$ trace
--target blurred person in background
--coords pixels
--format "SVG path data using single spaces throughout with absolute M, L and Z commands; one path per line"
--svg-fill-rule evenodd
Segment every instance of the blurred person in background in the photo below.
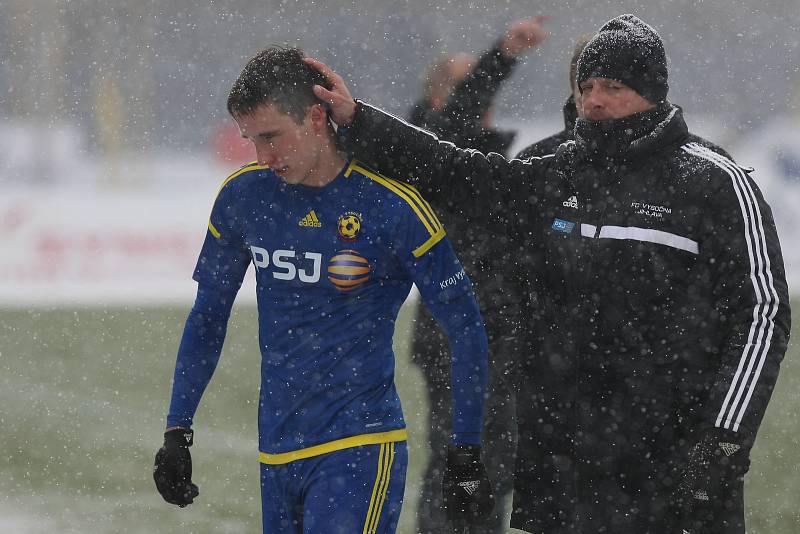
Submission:
M 315 94 L 330 105 L 335 123 L 348 127 L 341 146 L 382 171 L 410 177 L 437 202 L 444 198 L 459 205 L 473 224 L 486 226 L 518 243 L 529 253 L 507 269 L 526 271 L 532 299 L 530 357 L 515 362 L 518 441 L 511 526 L 533 533 L 744 533 L 744 478 L 750 463 L 750 452 L 774 388 L 790 334 L 790 309 L 782 254 L 771 211 L 747 170 L 689 131 L 680 109 L 669 102 L 667 57 L 659 33 L 630 13 L 606 22 L 578 57 L 578 84 L 583 117 L 576 120 L 574 140 L 561 144 L 555 154 L 522 160 L 456 147 L 352 97 L 343 79 L 317 60 L 306 60 L 326 75 L 332 89 L 315 86 Z
M 538 157 L 549 154 L 554 154 L 561 144 L 574 138 L 575 120 L 582 115 L 582 108 L 580 104 L 581 93 L 577 83 L 577 66 L 580 53 L 595 34 L 583 34 L 575 43 L 570 61 L 569 74 L 570 95 L 563 107 L 564 129 L 559 132 L 532 144 L 519 152 L 515 158 L 520 159 L 527 159 L 534 156 Z
M 255 267 L 262 377 L 258 415 L 263 527 L 265 533 L 317 534 L 394 533 L 401 509 L 407 464 L 406 427 L 395 385 L 392 341 L 396 316 L 414 283 L 446 333 L 452 350 L 453 435 L 446 446 L 447 462 L 443 484 L 459 491 L 443 505 L 464 525 L 484 519 L 493 507 L 491 488 L 480 456 L 487 361 L 487 339 L 471 285 L 436 216 L 422 197 L 406 184 L 375 174 L 339 151 L 326 107 L 319 103 L 311 89 L 325 79 L 303 61 L 302 50 L 272 46 L 250 59 L 229 93 L 228 110 L 245 138 L 253 143 L 258 160 L 239 169 L 223 182 L 213 206 L 205 240 L 193 277 L 198 283 L 197 298 L 187 320 L 178 351 L 163 447 L 157 452 L 153 475 L 158 490 L 167 502 L 184 507 L 200 494 L 192 479 L 193 416 L 218 363 L 233 302 L 251 261 Z
M 502 269 L 508 244 L 491 238 L 486 228 L 468 224 L 457 206 L 438 202 L 434 207 L 441 217 L 456 250 L 473 282 L 486 326 L 490 347 L 489 385 L 484 433 L 484 441 L 493 453 L 486 459 L 488 472 L 497 496 L 494 515 L 487 524 L 473 527 L 469 532 L 504 532 L 509 520 L 505 502 L 512 489 L 515 439 L 513 396 L 502 375 L 520 337 L 518 318 L 518 291 L 507 292 L 501 278 L 513 276 Z M 415 104 L 409 115 L 409 121 L 461 146 L 475 147 L 484 152 L 506 153 L 515 136 L 515 132 L 499 130 L 492 125 L 492 109 L 496 94 L 511 73 L 521 55 L 539 46 L 549 35 L 543 27 L 546 16 L 511 22 L 505 36 L 478 59 L 467 52 L 444 56 L 428 68 L 423 98 Z M 450 438 L 450 359 L 446 338 L 431 315 L 421 306 L 413 326 L 412 361 L 421 368 L 426 387 L 429 410 L 428 426 L 430 454 L 422 484 L 417 516 L 416 532 L 422 534 L 438 534 L 451 531 L 442 508 L 441 475 L 445 467 L 444 446 Z

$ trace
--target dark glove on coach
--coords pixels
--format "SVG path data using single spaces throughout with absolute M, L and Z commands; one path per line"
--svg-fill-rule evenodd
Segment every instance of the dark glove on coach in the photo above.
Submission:
M 719 522 L 717 515 L 723 515 L 729 504 L 725 501 L 741 497 L 742 483 L 749 466 L 749 448 L 743 444 L 740 436 L 729 430 L 714 428 L 706 432 L 697 444 L 690 450 L 687 465 L 677 490 L 677 502 L 681 507 L 683 532 L 691 534 L 704 532 L 705 527 Z
M 462 529 L 468 525 L 478 523 L 490 515 L 494 507 L 494 498 L 491 485 L 486 474 L 485 467 L 481 459 L 481 447 L 476 445 L 455 445 L 448 448 L 445 472 L 443 479 L 443 502 L 447 517 L 457 529 Z
M 194 498 L 198 496 L 199 492 L 198 487 L 191 482 L 192 470 L 192 462 L 189 448 L 193 443 L 193 430 L 179 428 L 165 432 L 163 445 L 156 454 L 153 475 L 157 489 L 163 498 L 169 503 L 183 507 L 192 503 Z

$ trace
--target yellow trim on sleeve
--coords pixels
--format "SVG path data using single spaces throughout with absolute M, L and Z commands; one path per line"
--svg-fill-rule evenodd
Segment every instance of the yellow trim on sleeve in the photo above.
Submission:
M 413 256 L 416 258 L 420 257 L 424 254 L 437 243 L 443 238 L 445 237 L 446 233 L 442 226 L 437 233 L 432 236 L 424 243 L 419 247 L 412 252 Z
M 259 452 L 259 462 L 271 465 L 279 465 L 336 451 L 363 445 L 389 443 L 407 440 L 407 430 L 405 428 L 384 432 L 357 435 L 328 442 L 302 449 L 276 454 Z
M 218 197 L 222 190 L 228 183 L 246 172 L 253 170 L 260 170 L 267 169 L 270 167 L 258 165 L 255 161 L 243 166 L 225 179 L 219 188 L 215 197 L 215 201 L 217 197 Z M 213 224 L 209 216 L 208 228 L 212 235 L 217 239 L 221 238 L 221 234 Z

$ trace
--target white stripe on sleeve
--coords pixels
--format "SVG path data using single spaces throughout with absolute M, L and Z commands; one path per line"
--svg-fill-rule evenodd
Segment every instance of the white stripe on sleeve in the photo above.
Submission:
M 752 284 L 756 303 L 754 307 L 747 341 L 740 356 L 738 366 L 715 422 L 716 426 L 737 431 L 742 420 L 758 380 L 769 350 L 774 326 L 774 319 L 779 306 L 779 298 L 774 287 L 762 218 L 756 196 L 743 171 L 730 160 L 697 143 L 690 143 L 682 147 L 685 152 L 710 161 L 726 172 L 730 178 L 739 203 L 744 224 L 744 234 L 750 266 L 749 278 Z

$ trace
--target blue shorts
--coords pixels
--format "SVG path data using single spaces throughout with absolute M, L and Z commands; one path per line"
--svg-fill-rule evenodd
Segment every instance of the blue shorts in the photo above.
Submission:
M 406 441 L 357 446 L 279 465 L 261 464 L 262 521 L 264 534 L 394 534 L 399 519 L 403 498 L 408 457 Z

